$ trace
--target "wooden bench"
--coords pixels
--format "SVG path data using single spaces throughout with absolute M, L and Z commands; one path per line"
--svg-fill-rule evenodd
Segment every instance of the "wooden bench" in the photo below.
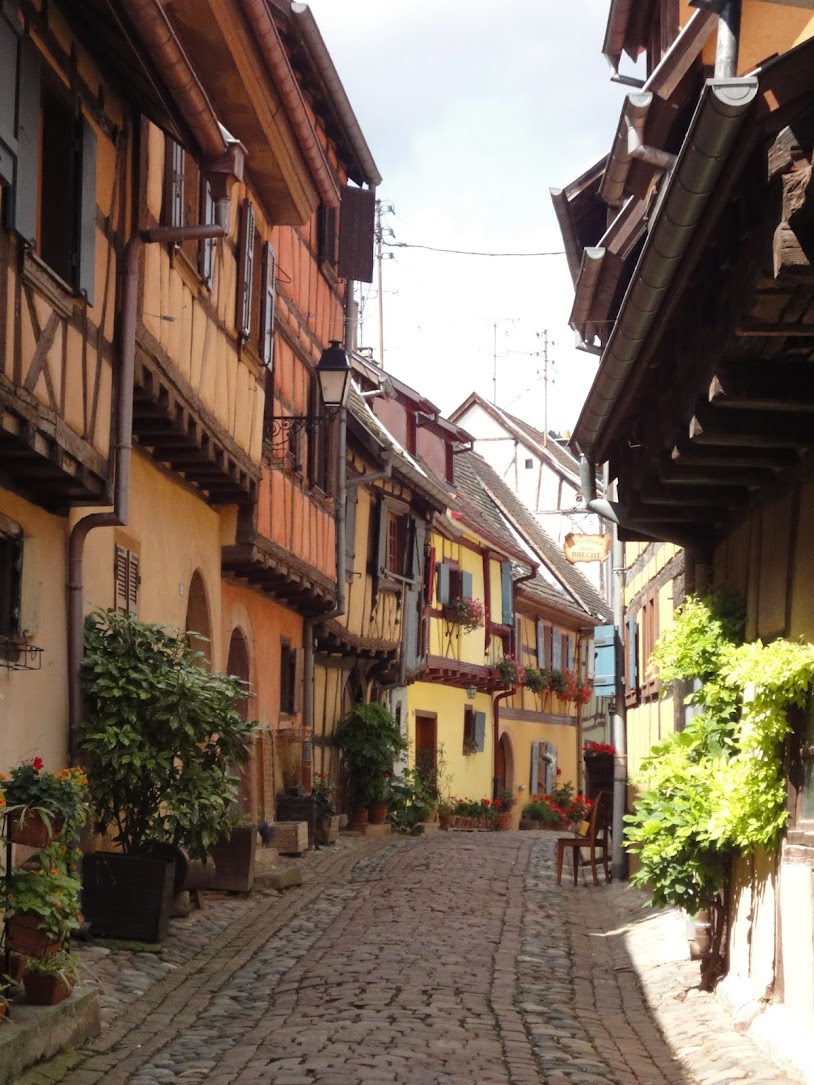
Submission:
M 582 823 L 585 831 L 572 836 L 559 837 L 557 841 L 557 884 L 561 885 L 562 870 L 566 848 L 571 848 L 573 855 L 573 869 L 574 885 L 578 885 L 578 875 L 582 849 L 589 850 L 589 861 L 591 868 L 594 886 L 598 886 L 597 865 L 597 851 L 601 852 L 604 867 L 606 882 L 610 882 L 611 878 L 609 866 L 609 818 L 611 799 L 611 792 L 601 791 L 594 802 L 589 822 Z

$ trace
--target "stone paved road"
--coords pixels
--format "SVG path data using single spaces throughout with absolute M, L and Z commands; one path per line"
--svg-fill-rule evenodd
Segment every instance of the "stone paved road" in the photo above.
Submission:
M 106 1025 L 103 1035 L 82 1050 L 25 1074 L 19 1085 L 156 1085 L 161 1082 L 215 1085 L 688 1085 L 785 1085 L 786 1079 L 746 1038 L 733 1032 L 718 1000 L 693 990 L 698 967 L 687 963 L 683 922 L 672 914 L 641 913 L 641 894 L 621 886 L 554 886 L 551 836 L 537 833 L 439 834 L 381 842 L 346 840 L 338 849 L 311 855 L 305 885 L 282 896 L 261 893 L 246 900 L 211 901 L 203 914 L 182 924 L 180 938 L 164 957 L 88 951 L 106 988 Z

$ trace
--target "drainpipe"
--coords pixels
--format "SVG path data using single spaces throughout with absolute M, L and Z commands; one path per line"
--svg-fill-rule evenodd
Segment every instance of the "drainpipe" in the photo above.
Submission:
M 714 78 L 734 78 L 736 74 L 739 44 L 741 13 L 741 0 L 725 0 L 719 12 L 717 30 Z
M 68 742 L 69 764 L 76 758 L 75 731 L 83 712 L 80 672 L 83 649 L 83 556 L 85 539 L 95 528 L 127 525 L 129 505 L 136 334 L 140 254 L 144 244 L 173 243 L 229 236 L 230 201 L 227 193 L 218 192 L 215 201 L 215 223 L 183 227 L 158 227 L 135 231 L 124 247 L 121 294 L 120 367 L 116 406 L 115 481 L 113 511 L 89 514 L 78 521 L 71 530 L 68 546 L 68 627 L 67 632 L 69 705 Z M 242 149 L 235 157 L 229 158 L 235 171 L 231 177 L 242 177 Z M 228 191 L 227 174 L 218 163 L 212 185 L 223 182 Z
M 643 94 L 630 96 L 624 113 L 627 126 L 627 151 L 631 158 L 642 161 L 659 169 L 671 171 L 676 162 L 677 156 L 644 143 L 644 132 L 649 108 L 653 95 L 648 92 Z

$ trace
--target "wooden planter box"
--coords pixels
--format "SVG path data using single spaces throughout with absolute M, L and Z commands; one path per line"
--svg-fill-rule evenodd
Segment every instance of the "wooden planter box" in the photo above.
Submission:
M 173 860 L 108 853 L 96 853 L 84 857 L 82 865 L 83 911 L 94 936 L 149 942 L 162 942 L 167 935 L 174 888 L 175 864 Z
M 222 835 L 216 844 L 209 851 L 215 865 L 215 875 L 210 887 L 215 890 L 231 892 L 249 893 L 253 884 L 257 834 L 256 826 L 236 826 L 227 834 Z
M 315 828 L 318 815 L 316 801 L 314 795 L 292 795 L 284 794 L 278 796 L 276 802 L 276 822 L 306 822 L 308 829 L 308 841 L 310 846 L 315 843 Z
M 38 956 L 59 952 L 62 948 L 62 942 L 51 942 L 48 935 L 38 927 L 39 916 L 24 913 L 14 916 L 8 923 L 7 931 L 6 948 L 15 953 L 30 956 Z
M 275 822 L 273 827 L 272 844 L 280 854 L 295 855 L 302 855 L 309 847 L 308 831 L 308 824 L 304 821 L 296 821 L 286 822 Z
M 584 757 L 585 795 L 594 801 L 601 791 L 613 792 L 614 784 L 613 776 L 614 772 L 614 759 L 612 755 L 596 755 Z

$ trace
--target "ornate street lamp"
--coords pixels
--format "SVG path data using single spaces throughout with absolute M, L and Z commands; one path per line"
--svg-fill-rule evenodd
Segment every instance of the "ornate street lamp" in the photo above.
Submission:
M 351 369 L 349 359 L 341 341 L 334 339 L 321 355 L 316 371 L 325 412 L 318 415 L 277 415 L 267 416 L 264 427 L 264 439 L 274 448 L 288 448 L 300 432 L 311 433 L 324 423 L 346 408 L 351 386 Z

